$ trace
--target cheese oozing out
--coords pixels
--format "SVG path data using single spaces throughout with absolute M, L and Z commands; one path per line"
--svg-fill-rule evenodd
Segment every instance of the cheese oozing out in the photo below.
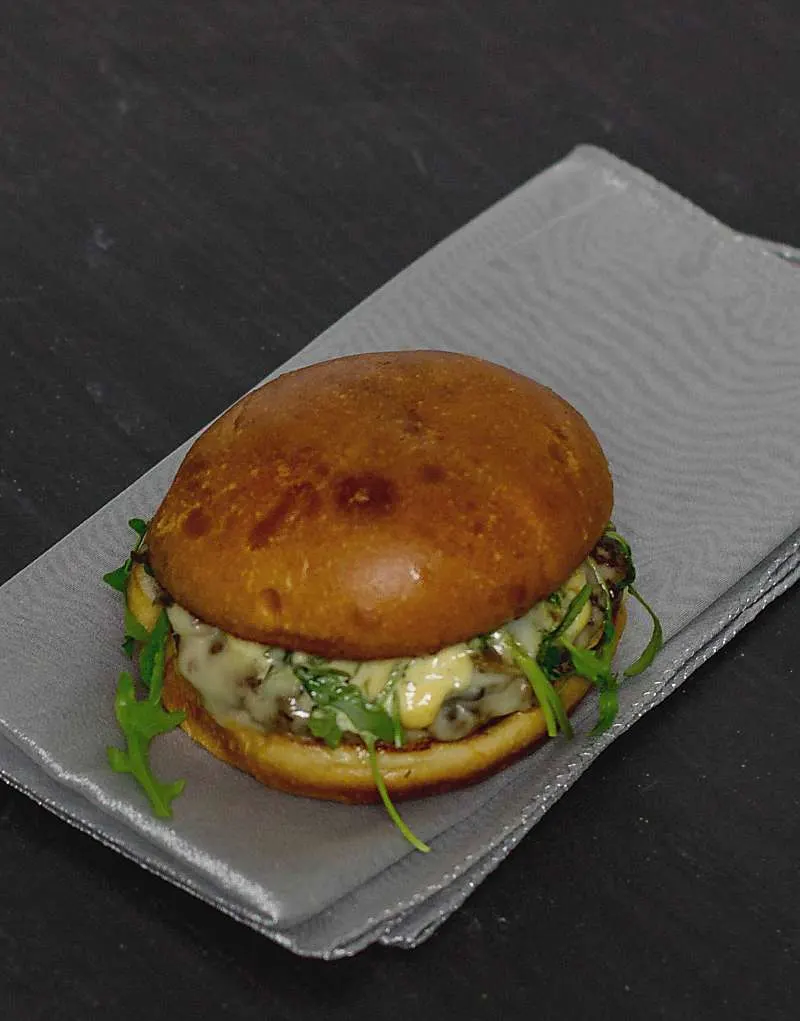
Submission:
M 390 706 L 411 740 L 429 737 L 442 741 L 459 740 L 489 720 L 528 708 L 535 702 L 528 682 L 498 645 L 486 651 L 462 642 L 444 648 L 433 655 L 415 658 L 362 661 L 332 660 L 324 664 L 342 672 L 369 700 Z M 308 735 L 308 721 L 314 704 L 293 669 L 312 660 L 319 667 L 320 658 L 242 640 L 198 620 L 174 602 L 166 611 L 178 642 L 178 666 L 182 674 L 198 691 L 208 712 L 223 726 L 238 725 L 265 731 L 279 730 Z M 528 653 L 535 657 L 544 635 L 559 625 L 580 589 L 596 580 L 589 561 L 585 561 L 550 599 L 535 604 L 527 613 L 504 626 Z M 572 644 L 588 646 L 598 639 L 602 626 L 602 611 L 594 600 L 587 601 L 564 635 Z M 341 712 L 337 721 L 343 731 L 355 729 Z

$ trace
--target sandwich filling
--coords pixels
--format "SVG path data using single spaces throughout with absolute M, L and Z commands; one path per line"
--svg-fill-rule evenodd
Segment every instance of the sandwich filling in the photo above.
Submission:
M 320 683 L 356 688 L 366 705 L 382 709 L 395 723 L 395 744 L 460 740 L 493 720 L 535 706 L 539 701 L 527 664 L 532 664 L 557 686 L 559 678 L 575 672 L 575 658 L 583 650 L 593 650 L 608 640 L 608 623 L 618 611 L 626 585 L 633 579 L 628 544 L 609 529 L 586 558 L 560 588 L 520 617 L 494 631 L 417 658 L 361 661 L 328 660 L 305 653 L 246 641 L 203 622 L 175 603 L 145 571 L 139 572 L 140 583 L 153 603 L 164 605 L 177 647 L 178 668 L 186 680 L 197 690 L 207 711 L 223 726 L 243 726 L 264 732 L 281 731 L 301 737 L 327 737 L 320 726 Z M 344 740 L 359 740 L 360 729 L 347 712 L 328 708 L 323 714 Z
M 186 721 L 186 712 L 161 703 L 170 646 L 176 651 L 179 671 L 198 693 L 207 711 L 221 726 L 269 734 L 282 733 L 321 742 L 334 749 L 344 742 L 362 746 L 375 788 L 391 819 L 411 845 L 422 852 L 430 849 L 412 833 L 395 808 L 381 769 L 378 748 L 424 748 L 433 743 L 459 741 L 496 719 L 538 706 L 548 736 L 574 733 L 559 688 L 573 674 L 597 688 L 598 719 L 592 733 L 606 731 L 616 718 L 619 677 L 610 667 L 618 636 L 617 621 L 626 591 L 651 615 L 652 637 L 638 659 L 623 671 L 626 678 L 646 670 L 663 643 L 659 619 L 634 587 L 635 571 L 629 544 L 610 524 L 586 559 L 555 592 L 521 616 L 492 631 L 424 656 L 375 661 L 329 660 L 302 652 L 245 641 L 199 620 L 174 601 L 152 575 L 147 554 L 147 522 L 134 517 L 129 523 L 139 539 L 124 564 L 103 576 L 106 583 L 125 597 L 125 654 L 137 661 L 140 686 L 129 669 L 119 673 L 114 711 L 125 739 L 124 749 L 112 744 L 107 750 L 111 769 L 134 776 L 159 817 L 170 817 L 172 803 L 184 788 L 184 780 L 164 782 L 152 773 L 148 749 L 155 736 L 168 733 Z

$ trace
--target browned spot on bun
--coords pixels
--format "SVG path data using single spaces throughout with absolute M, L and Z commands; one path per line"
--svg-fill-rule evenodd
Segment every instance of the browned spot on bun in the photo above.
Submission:
M 411 436 L 422 434 L 425 430 L 425 425 L 420 414 L 415 407 L 409 407 L 404 410 L 402 425 L 402 431 Z
M 566 463 L 566 458 L 563 450 L 559 443 L 553 440 L 551 440 L 548 445 L 547 450 L 550 457 L 554 460 L 562 464 Z
M 268 512 L 258 520 L 249 532 L 248 543 L 251 550 L 257 550 L 271 542 L 286 523 L 302 516 L 310 516 L 316 512 L 320 504 L 320 498 L 313 486 L 308 483 L 299 483 L 286 490 Z
M 420 469 L 420 480 L 429 484 L 435 484 L 444 481 L 446 474 L 445 470 L 441 465 L 434 463 L 424 463 Z
M 336 504 L 342 511 L 359 515 L 383 515 L 391 512 L 396 502 L 396 487 L 392 481 L 380 474 L 369 472 L 347 476 L 339 480 L 336 486 Z
M 276 615 L 280 615 L 282 608 L 282 601 L 280 593 L 277 589 L 270 587 L 262 590 L 260 594 L 263 601 L 270 611 Z
M 207 534 L 211 527 L 211 520 L 202 508 L 196 507 L 189 512 L 184 521 L 182 529 L 183 534 L 192 539 L 198 539 Z
M 310 445 L 304 445 L 289 455 L 289 467 L 295 475 L 305 475 L 323 477 L 329 474 L 330 468 L 320 458 L 317 449 Z
M 147 539 L 153 573 L 174 599 L 199 617 L 239 637 L 276 645 L 290 641 L 305 651 L 349 659 L 374 659 L 428 653 L 499 626 L 521 609 L 509 585 L 524 585 L 531 604 L 556 589 L 591 550 L 610 517 L 613 485 L 597 438 L 580 414 L 551 390 L 507 368 L 463 355 L 433 351 L 408 351 L 343 357 L 282 375 L 250 394 L 220 418 L 196 441 L 151 523 Z M 181 526 L 201 506 L 212 526 L 202 535 L 187 535 Z M 284 597 L 280 620 L 259 594 L 273 588 Z M 550 443 L 558 444 L 564 460 L 547 451 Z M 202 492 L 193 491 L 192 478 L 202 479 Z

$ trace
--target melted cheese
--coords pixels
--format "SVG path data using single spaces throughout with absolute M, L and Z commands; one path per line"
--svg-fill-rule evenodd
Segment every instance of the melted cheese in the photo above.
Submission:
M 368 699 L 375 700 L 386 687 L 395 668 L 402 664 L 402 660 L 390 659 L 383 660 L 365 661 L 357 665 L 352 680 L 364 693 Z
M 251 692 L 259 687 L 273 665 L 272 651 L 267 647 L 233 637 L 199 621 L 178 605 L 174 604 L 166 610 L 174 632 L 179 637 L 178 664 L 181 673 L 202 695 L 205 707 L 220 722 L 246 722 L 249 715 L 245 702 L 247 691 Z
M 466 643 L 458 643 L 427 657 L 365 661 L 330 661 L 329 667 L 343 671 L 370 701 L 383 702 L 396 711 L 406 731 L 427 732 L 439 740 L 456 740 L 487 720 L 529 707 L 532 701 L 530 687 L 517 673 L 486 673 L 486 667 L 477 668 L 474 653 Z M 200 621 L 175 603 L 166 610 L 178 643 L 178 667 L 185 678 L 198 690 L 208 711 L 224 726 L 236 723 L 268 731 L 280 726 L 304 733 L 313 704 L 293 668 L 313 659 L 304 653 L 287 651 L 236 638 Z M 587 573 L 581 565 L 558 592 L 559 600 L 539 602 L 527 613 L 504 627 L 531 655 L 536 656 L 544 635 L 559 624 L 573 600 L 587 582 Z M 564 635 L 573 642 L 590 624 L 592 608 L 588 601 Z M 340 712 L 338 723 L 343 730 L 353 729 L 350 721 Z M 495 648 L 502 652 L 502 632 L 497 632 L 500 644 Z M 391 702 L 386 701 L 391 687 Z
M 402 683 L 398 687 L 398 699 L 400 720 L 404 727 L 411 729 L 426 729 L 432 724 L 446 698 L 469 687 L 474 668 L 471 654 L 466 644 L 461 643 L 447 648 L 432 656 L 412 660 L 406 668 Z
M 506 629 L 534 658 L 538 653 L 540 644 L 545 634 L 555 628 L 565 616 L 570 603 L 578 594 L 587 582 L 585 570 L 582 564 L 573 573 L 558 593 L 559 601 L 557 605 L 545 600 L 534 605 L 528 613 L 506 625 Z M 572 642 L 588 623 L 591 615 L 591 607 L 588 600 L 575 619 L 565 632 L 563 637 Z

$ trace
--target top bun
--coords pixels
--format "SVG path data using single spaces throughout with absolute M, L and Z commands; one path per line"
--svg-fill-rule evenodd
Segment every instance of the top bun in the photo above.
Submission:
M 407 351 L 344 357 L 281 375 L 240 400 L 195 441 L 149 528 L 147 540 L 153 574 L 176 601 L 203 620 L 241 638 L 335 658 L 370 659 L 421 655 L 498 627 L 555 590 L 592 549 L 610 519 L 613 485 L 600 444 L 581 414 L 551 390 L 508 369 L 474 357 L 435 351 Z

